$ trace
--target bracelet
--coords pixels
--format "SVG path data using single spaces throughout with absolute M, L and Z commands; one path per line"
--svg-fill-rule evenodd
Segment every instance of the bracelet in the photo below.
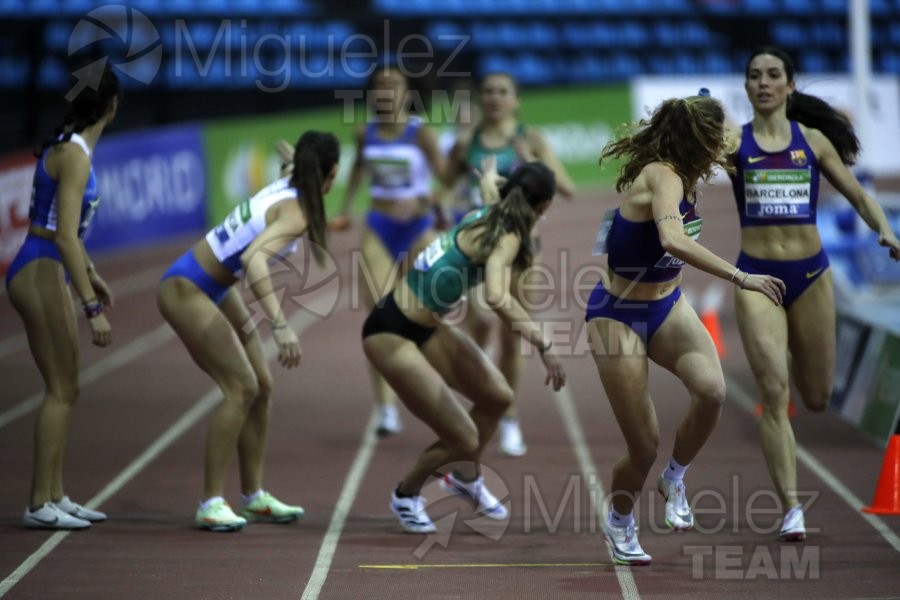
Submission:
M 102 304 L 95 300 L 94 302 L 84 303 L 83 308 L 84 312 L 87 319 L 92 319 L 98 316 L 104 312 L 104 308 Z
M 88 263 L 86 270 L 88 274 L 93 273 L 95 270 L 94 264 L 92 263 Z
M 541 346 L 541 348 L 539 348 L 539 353 L 542 355 L 551 349 L 553 344 L 552 340 L 548 340 L 546 346 Z
M 734 283 L 734 279 L 736 275 L 740 272 L 741 272 L 739 268 L 737 267 L 736 266 L 735 270 L 729 280 L 730 282 Z
M 82 302 L 82 306 L 85 307 L 88 305 L 100 303 L 97 297 L 96 296 L 83 301 Z
M 285 321 L 280 322 L 282 323 L 273 323 L 272 327 L 270 328 L 273 330 L 279 330 L 287 327 L 288 323 Z
M 750 275 L 749 273 L 745 273 L 745 274 L 742 280 L 741 281 L 740 287 L 741 289 L 745 289 L 746 280 L 747 280 Z

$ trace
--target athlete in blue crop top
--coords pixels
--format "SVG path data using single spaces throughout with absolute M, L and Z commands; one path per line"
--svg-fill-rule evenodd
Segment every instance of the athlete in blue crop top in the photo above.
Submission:
M 434 237 L 431 197 L 432 176 L 442 177 L 444 161 L 435 132 L 407 111 L 412 97 L 406 77 L 400 68 L 388 67 L 374 72 L 368 95 L 372 116 L 370 122 L 356 132 L 356 154 L 339 216 L 330 223 L 331 228 L 340 230 L 349 226 L 350 207 L 365 177 L 369 176 L 369 193 L 371 201 L 361 239 L 362 266 L 359 270 L 358 289 L 362 291 L 364 301 L 369 308 L 394 285 L 397 276 L 408 268 L 408 260 L 417 255 Z M 381 377 L 373 371 L 372 375 L 377 409 L 380 417 L 378 433 L 383 436 L 399 433 L 401 426 L 393 393 Z
M 822 412 L 831 399 L 835 352 L 834 300 L 831 275 L 815 222 L 820 172 L 847 199 L 878 236 L 894 260 L 900 259 L 900 246 L 879 205 L 870 198 L 846 166 L 852 164 L 860 147 L 848 120 L 821 100 L 795 91 L 794 66 L 789 56 L 778 48 L 766 47 L 754 52 L 747 64 L 745 88 L 754 112 L 753 120 L 732 136 L 732 144 L 740 144 L 734 157 L 734 189 L 742 228 L 739 267 L 746 272 L 770 274 L 784 280 L 787 288 L 783 306 L 772 306 L 754 294 L 736 291 L 736 314 L 745 351 L 758 385 L 763 411 L 760 426 L 765 459 L 786 513 L 778 538 L 802 542 L 805 537 L 804 519 L 796 494 L 795 441 L 788 417 L 790 373 L 807 408 Z
M 340 151 L 337 139 L 330 133 L 307 131 L 300 137 L 292 155 L 290 174 L 271 184 L 240 205 L 172 265 L 163 276 L 158 289 L 158 307 L 199 366 L 214 379 L 224 396 L 211 419 L 206 447 L 203 499 L 195 514 L 195 525 L 213 531 L 238 531 L 249 521 L 291 522 L 303 516 L 303 507 L 286 505 L 263 489 L 262 475 L 270 412 L 272 378 L 259 334 L 235 284 L 242 276 L 271 324 L 273 337 L 279 348 L 278 363 L 289 369 L 299 365 L 301 356 L 298 339 L 288 323 L 271 280 L 268 264 L 270 257 L 284 255 L 305 232 L 312 243 L 324 248 L 326 227 L 323 198 L 331 188 L 336 175 Z M 223 497 L 226 474 L 236 446 L 239 459 L 242 501 L 241 516 L 235 514 Z
M 483 79 L 479 92 L 480 122 L 458 139 L 448 158 L 447 173 L 467 177 L 470 183 L 470 210 L 484 204 L 474 174 L 479 170 L 483 159 L 491 155 L 496 159 L 498 173 L 507 178 L 519 164 L 537 160 L 547 165 L 555 174 L 558 194 L 570 200 L 574 195 L 575 186 L 565 168 L 541 132 L 522 123 L 518 116 L 519 104 L 517 84 L 508 73 L 490 73 Z M 483 295 L 476 290 L 470 296 L 466 306 L 465 327 L 482 348 L 486 348 L 492 338 L 499 338 L 497 357 L 498 366 L 515 392 L 523 363 L 518 337 L 512 330 L 503 326 L 492 310 L 480 299 Z M 499 437 L 501 452 L 508 456 L 522 456 L 527 452 L 514 405 L 501 423 Z M 536 304 L 534 270 L 527 274 L 515 274 L 513 294 L 524 303 Z M 458 220 L 466 214 L 467 210 L 455 210 L 454 218 Z M 539 248 L 536 230 L 532 243 Z
M 81 241 L 100 200 L 91 160 L 93 150 L 107 125 L 114 119 L 118 104 L 118 80 L 111 71 L 105 71 L 96 89 L 87 87 L 72 100 L 64 123 L 55 137 L 38 152 L 33 187 L 28 236 L 7 272 L 6 283 L 12 303 L 24 322 L 31 350 L 47 389 L 36 421 L 31 497 L 23 518 L 25 527 L 47 529 L 82 529 L 107 517 L 101 512 L 87 509 L 71 501 L 64 493 L 62 472 L 72 409 L 77 397 L 79 368 L 76 319 L 66 283 L 69 278 L 81 302 L 92 332 L 93 344 L 103 347 L 111 343 L 111 330 L 103 311 L 114 303 L 109 288 L 93 267 Z
M 612 505 L 604 530 L 616 562 L 631 565 L 649 564 L 652 558 L 642 550 L 635 534 L 633 507 L 657 455 L 658 426 L 648 387 L 648 358 L 679 376 L 691 396 L 691 405 L 679 427 L 670 463 L 658 480 L 658 488 L 666 501 L 666 522 L 677 531 L 693 528 L 693 517 L 683 483 L 684 471 L 701 449 L 717 423 L 725 395 L 724 377 L 712 339 L 691 307 L 681 299 L 679 284 L 684 263 L 763 295 L 768 303 L 780 304 L 784 285 L 773 277 L 743 273 L 696 242 L 702 225 L 696 206 L 696 185 L 725 161 L 724 110 L 713 98 L 699 96 L 664 101 L 640 130 L 606 146 L 600 159 L 624 158 L 616 189 L 625 194 L 621 206 L 606 218 L 599 244 L 608 252 L 608 281 L 601 281 L 591 294 L 587 309 L 589 340 L 602 383 L 627 443 L 627 452 L 614 468 L 611 489 Z

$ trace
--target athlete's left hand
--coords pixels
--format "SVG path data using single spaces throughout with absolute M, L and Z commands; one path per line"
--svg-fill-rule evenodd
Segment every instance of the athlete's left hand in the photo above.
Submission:
M 93 290 L 98 300 L 102 303 L 105 308 L 112 308 L 114 304 L 114 298 L 110 289 L 103 278 L 99 276 L 96 272 L 92 272 L 90 276 L 90 282 Z
M 889 253 L 892 259 L 896 261 L 900 261 L 900 242 L 892 232 L 888 232 L 887 234 L 882 233 L 879 237 L 879 244 L 890 249 Z
M 278 346 L 279 351 L 278 358 L 278 362 L 284 367 L 290 369 L 300 364 L 302 354 L 297 336 L 289 326 L 285 326 L 277 329 L 273 329 L 273 336 Z
M 554 348 L 552 347 L 540 355 L 547 372 L 545 381 L 545 385 L 552 384 L 553 390 L 558 391 L 565 385 L 566 377 L 561 361 L 555 355 Z

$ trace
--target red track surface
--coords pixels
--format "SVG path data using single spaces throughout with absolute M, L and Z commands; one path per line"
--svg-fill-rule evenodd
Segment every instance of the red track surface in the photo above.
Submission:
M 348 474 L 362 444 L 372 402 L 368 374 L 358 337 L 365 313 L 347 308 L 351 296 L 346 292 L 334 317 L 311 325 L 301 339 L 306 354 L 299 372 L 287 372 L 274 365 L 277 386 L 267 469 L 268 489 L 307 508 L 307 519 L 291 526 L 250 525 L 241 534 L 217 535 L 192 529 L 192 516 L 201 491 L 202 450 L 207 418 L 200 417 L 102 505 L 111 521 L 66 537 L 5 594 L 10 599 L 300 598 L 307 586 L 324 542 L 337 542 L 331 564 L 318 563 L 326 577 L 318 598 L 489 598 L 619 596 L 623 591 L 601 537 L 579 461 L 559 409 L 568 402 L 543 388 L 543 368 L 532 358 L 521 386 L 521 416 L 529 452 L 525 459 L 503 459 L 493 446 L 484 460 L 510 492 L 512 515 L 507 531 L 495 524 L 484 536 L 471 529 L 469 508 L 451 498 L 430 505 L 431 516 L 453 530 L 419 559 L 414 553 L 425 538 L 401 534 L 387 506 L 391 488 L 432 435 L 406 413 L 404 434 L 378 443 L 363 471 L 343 528 L 326 534 Z M 630 569 L 638 596 L 878 598 L 900 595 L 900 552 L 806 466 L 798 465 L 800 489 L 818 494 L 807 513 L 807 527 L 820 529 L 803 546 L 784 546 L 749 526 L 746 511 L 751 494 L 770 489 L 753 417 L 730 400 L 717 432 L 687 474 L 688 492 L 718 491 L 728 504 L 725 514 L 697 517 L 708 530 L 725 518 L 719 532 L 675 534 L 654 530 L 662 520 L 662 505 L 649 485 L 639 510 L 642 546 L 655 557 L 652 567 Z M 177 341 L 169 337 L 153 349 L 84 385 L 75 415 L 66 472 L 68 493 L 83 503 L 95 496 L 213 388 Z M 28 493 L 34 411 L 0 427 L 0 578 L 7 578 L 53 535 L 23 530 L 19 523 Z M 803 414 L 793 421 L 798 441 L 851 492 L 867 503 L 874 491 L 883 453 L 832 414 Z M 607 487 L 611 468 L 622 452 L 622 442 L 589 355 L 567 358 L 568 392 L 602 485 Z M 544 259 L 555 270 L 558 249 L 571 249 L 570 273 L 593 260 L 589 254 L 600 213 L 614 201 L 607 193 L 557 205 L 543 227 Z M 116 345 L 103 351 L 91 347 L 81 319 L 83 371 L 161 326 L 152 286 L 121 298 L 111 317 Z M 710 190 L 703 199 L 704 243 L 728 257 L 736 256 L 737 224 L 728 192 Z M 27 349 L 0 357 L 1 415 L 43 388 Z M 663 432 L 658 470 L 669 455 L 675 428 L 688 400 L 685 391 L 670 375 L 652 367 L 652 391 Z M 181 240 L 140 254 L 97 261 L 108 282 L 151 268 L 157 277 L 191 241 Z M 728 350 L 725 371 L 745 391 L 755 390 L 739 344 L 729 294 L 721 315 Z M 583 313 L 573 297 L 585 298 L 584 290 L 568 296 L 569 307 L 551 306 L 541 317 L 559 319 L 580 333 Z M 7 299 L 0 299 L 0 344 L 23 331 Z M 359 232 L 338 236 L 334 244 L 346 285 L 349 249 Z M 804 577 L 782 569 L 781 559 L 796 552 L 811 560 Z M 701 574 L 690 553 L 704 550 L 736 561 L 740 568 L 706 559 Z M 687 268 L 685 287 L 697 295 L 713 280 Z M 900 534 L 900 517 L 885 517 L 889 533 Z M 776 517 L 757 512 L 757 527 L 771 527 Z M 755 556 L 757 566 L 775 566 L 745 580 Z M 227 495 L 238 502 L 236 468 Z M 556 515 L 568 485 L 575 485 L 560 514 Z M 771 501 L 756 499 L 756 509 L 772 507 Z M 376 568 L 390 566 L 433 566 L 419 569 Z M 549 519 L 542 516 L 536 497 L 540 496 Z M 711 497 L 700 506 L 714 508 Z

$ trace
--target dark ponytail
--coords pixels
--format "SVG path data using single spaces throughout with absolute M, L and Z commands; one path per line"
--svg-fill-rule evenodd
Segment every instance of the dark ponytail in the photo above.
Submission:
M 90 85 L 84 86 L 74 99 L 68 100 L 69 108 L 62 124 L 55 129 L 53 137 L 44 141 L 41 147 L 34 152 L 35 156 L 39 158 L 53 145 L 70 140 L 73 133 L 81 133 L 86 128 L 97 123 L 112 110 L 114 98 L 120 95 L 119 80 L 113 71 L 107 67 L 103 71 L 95 88 Z M 82 81 L 74 85 L 84 85 Z
M 324 257 L 323 253 L 327 249 L 326 226 L 326 219 L 322 189 L 322 184 L 325 178 L 338 163 L 340 155 L 339 142 L 333 134 L 319 131 L 306 131 L 299 139 L 295 147 L 293 172 L 291 176 L 290 184 L 299 191 L 298 200 L 301 208 L 308 222 L 308 234 L 317 262 L 321 265 Z
M 532 265 L 533 249 L 531 243 L 531 232 L 539 216 L 535 207 L 555 196 L 556 182 L 554 172 L 541 162 L 529 162 L 517 168 L 500 191 L 501 199 L 489 209 L 486 215 L 463 226 L 461 230 L 478 227 L 481 231 L 474 237 L 479 250 L 474 258 L 476 262 L 484 263 L 496 246 L 502 236 L 508 233 L 514 233 L 521 241 L 519 251 L 514 261 L 514 267 L 522 271 Z
M 788 119 L 796 121 L 808 127 L 819 130 L 834 146 L 843 163 L 847 165 L 853 165 L 860 151 L 860 143 L 853 126 L 848 117 L 817 97 L 796 91 L 788 97 L 786 114 Z
M 852 124 L 848 117 L 817 97 L 796 91 L 788 97 L 786 109 L 787 118 L 819 131 L 831 142 L 846 165 L 853 165 L 860 150 L 860 144 Z M 747 62 L 745 70 L 745 78 L 749 78 L 749 70 L 753 59 L 760 55 L 770 55 L 782 61 L 786 77 L 789 83 L 794 81 L 795 67 L 792 58 L 783 50 L 774 46 L 763 46 L 754 51 Z

